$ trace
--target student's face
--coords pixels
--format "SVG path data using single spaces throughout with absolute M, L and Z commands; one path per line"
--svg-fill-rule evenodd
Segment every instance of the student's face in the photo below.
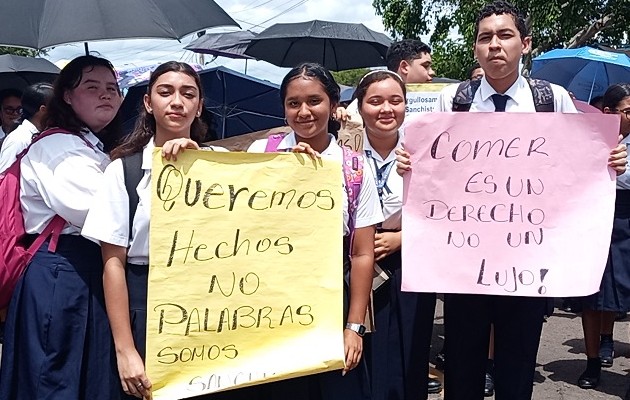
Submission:
M 7 127 L 16 123 L 20 121 L 22 111 L 21 106 L 21 101 L 19 97 L 10 96 L 3 99 L 1 106 L 0 104 L 1 112 L 1 119 L 4 126 Z
M 190 137 L 190 129 L 194 119 L 201 114 L 201 94 L 194 78 L 185 73 L 170 71 L 159 76 L 152 87 L 150 95 L 145 95 L 145 107 L 148 112 L 153 114 L 155 118 L 158 133 L 166 134 L 170 137 Z
M 432 59 L 430 53 L 422 53 L 422 57 L 414 59 L 409 63 L 405 60 L 401 61 L 398 72 L 403 78 L 404 82 L 408 84 L 431 82 L 435 74 L 432 68 Z
M 529 52 L 531 43 L 531 37 L 521 38 L 513 16 L 508 14 L 504 14 L 498 15 L 494 14 L 480 21 L 478 33 L 474 47 L 474 51 L 475 57 L 479 62 L 487 78 L 493 80 L 497 80 L 518 75 L 518 67 L 521 56 Z
M 392 78 L 388 78 L 384 80 L 375 82 L 368 87 L 360 108 L 360 113 L 364 122 L 368 136 L 387 137 L 393 135 L 397 135 L 399 128 L 403 122 L 405 115 L 405 100 L 403 92 L 399 82 Z
M 337 104 L 332 104 L 329 97 L 320 81 L 314 78 L 300 76 L 288 82 L 284 104 L 285 115 L 288 124 L 295 132 L 299 137 L 307 139 L 328 133 L 328 122 Z
M 625 138 L 630 132 L 630 96 L 626 96 L 617 105 L 614 109 L 604 108 L 604 113 L 611 113 L 620 114 L 621 119 L 620 124 L 620 132 Z
M 114 119 L 122 102 L 122 98 L 119 93 L 117 83 L 112 71 L 105 67 L 101 66 L 87 67 L 83 71 L 81 80 L 76 88 L 66 91 L 64 99 L 74 111 L 78 118 L 86 124 L 88 128 L 95 132 L 99 132 Z

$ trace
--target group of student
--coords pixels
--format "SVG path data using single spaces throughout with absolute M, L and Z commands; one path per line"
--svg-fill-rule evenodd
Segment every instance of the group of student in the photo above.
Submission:
M 202 145 L 208 127 L 202 122 L 203 92 L 198 74 L 184 62 L 163 63 L 152 74 L 135 128 L 121 143 L 114 143 L 118 128 L 116 116 L 122 100 L 112 64 L 101 58 L 83 55 L 64 66 L 46 102 L 45 118 L 37 123 L 36 129 L 59 128 L 64 131 L 36 141 L 21 160 L 21 202 L 26 232 L 35 238 L 57 214 L 66 221 L 55 252 L 48 252 L 48 241 L 38 250 L 14 291 L 8 312 L 0 373 L 0 400 L 149 398 L 152 384 L 144 369 L 147 311 L 146 306 L 149 248 L 151 157 L 154 147 L 162 147 L 162 156 L 169 160 L 187 149 L 226 150 Z M 388 70 L 371 71 L 362 78 L 355 92 L 357 113 L 363 121 L 366 141 L 360 158 L 365 171 L 357 196 L 344 184 L 343 216 L 344 266 L 338 266 L 344 283 L 344 327 L 345 369 L 207 395 L 202 398 L 235 400 L 424 399 L 434 387 L 429 380 L 428 367 L 436 294 L 401 292 L 402 175 L 410 170 L 409 154 L 403 151 L 406 83 L 430 81 L 433 74 L 429 47 L 415 40 L 395 43 L 388 54 Z M 491 323 L 494 327 L 495 398 L 499 400 L 531 399 L 536 356 L 548 300 L 541 298 L 450 294 L 445 296 L 445 400 L 480 400 L 484 395 Z M 474 52 L 483 72 L 468 111 L 532 112 L 536 110 L 529 82 L 518 73 L 519 59 L 530 50 L 531 41 L 522 16 L 514 6 L 499 0 L 482 8 L 476 22 Z M 330 72 L 318 64 L 304 63 L 289 71 L 279 89 L 287 123 L 292 130 L 271 148 L 268 138 L 252 143 L 249 152 L 292 151 L 343 162 L 345 153 L 333 137 L 344 110 L 339 109 L 339 88 Z M 628 262 L 624 252 L 629 240 L 625 196 L 618 196 L 610 264 L 601 287 L 617 284 L 610 269 Z M 627 84 L 610 89 L 604 97 L 604 112 L 621 114 L 621 135 L 630 132 L 630 91 Z M 365 335 L 364 319 L 372 290 L 375 263 L 390 278 L 373 293 L 375 331 Z M 608 165 L 618 172 L 620 189 L 627 189 L 625 143 L 611 150 Z M 577 113 L 568 92 L 553 84 L 554 112 Z M 458 84 L 442 90 L 436 111 L 452 111 Z M 591 359 L 598 350 L 587 343 L 588 362 L 587 379 L 595 374 Z M 612 311 L 599 302 L 592 309 Z M 507 96 L 499 107 L 497 96 Z M 132 174 L 138 177 L 129 187 Z

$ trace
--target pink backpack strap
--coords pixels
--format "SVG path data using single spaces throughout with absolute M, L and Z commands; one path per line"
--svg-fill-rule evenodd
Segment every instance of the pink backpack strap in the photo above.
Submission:
M 349 216 L 348 221 L 348 226 L 351 238 L 351 248 L 352 246 L 356 217 L 357 207 L 358 209 L 359 196 L 363 179 L 364 163 L 363 156 L 347 147 L 342 147 L 343 151 L 343 171 L 348 199 L 348 212 Z
M 270 135 L 267 139 L 267 142 L 265 150 L 266 154 L 268 152 L 275 152 L 277 151 L 280 144 L 286 135 L 287 134 L 272 134 L 274 135 Z

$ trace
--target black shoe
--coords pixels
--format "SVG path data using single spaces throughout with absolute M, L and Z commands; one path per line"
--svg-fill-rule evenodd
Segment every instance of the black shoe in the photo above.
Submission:
M 601 335 L 600 340 L 600 345 L 599 356 L 601 363 L 601 367 L 612 367 L 614 358 L 614 343 L 611 335 Z
M 617 312 L 614 319 L 615 321 L 619 321 L 623 320 L 627 317 L 627 313 L 625 312 Z
M 490 397 L 494 395 L 494 381 L 492 375 L 488 372 L 486 372 L 485 377 L 485 381 L 484 396 L 486 397 Z
M 435 368 L 440 371 L 444 371 L 445 363 L 445 353 L 442 351 L 441 351 L 436 355 L 435 362 Z
M 592 389 L 596 388 L 599 384 L 601 375 L 601 361 L 597 358 L 587 359 L 587 367 L 584 373 L 581 374 L 578 380 L 578 386 L 583 389 Z
M 442 390 L 442 386 L 441 382 L 437 379 L 429 377 L 428 384 L 428 392 L 429 394 L 433 394 L 440 393 Z

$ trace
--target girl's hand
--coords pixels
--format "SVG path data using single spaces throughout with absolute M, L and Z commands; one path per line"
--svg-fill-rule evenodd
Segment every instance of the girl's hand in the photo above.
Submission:
M 344 375 L 349 371 L 355 368 L 358 364 L 361 358 L 363 349 L 363 338 L 353 331 L 349 329 L 344 329 L 344 341 L 345 355 L 346 359 L 345 362 L 345 366 L 341 374 Z
M 168 140 L 162 147 L 162 157 L 170 161 L 170 160 L 177 161 L 177 153 L 183 153 L 187 149 L 194 149 L 199 150 L 199 145 L 194 141 L 188 138 L 179 138 Z
M 627 160 L 627 150 L 625 144 L 620 144 L 612 149 L 608 161 L 608 166 L 614 169 L 618 176 L 623 174 L 626 170 Z
M 300 153 L 304 153 L 308 155 L 313 159 L 321 158 L 321 157 L 320 153 L 316 151 L 307 143 L 303 142 L 300 142 L 292 148 L 292 152 Z
M 401 249 L 401 232 L 383 232 L 381 233 L 375 233 L 375 261 L 378 261 L 395 252 Z
M 395 149 L 397 163 L 396 165 L 397 169 L 397 173 L 402 176 L 409 171 L 411 171 L 411 167 L 410 154 L 403 149 Z
M 151 382 L 146 375 L 144 365 L 142 359 L 135 348 L 125 351 L 117 352 L 117 362 L 119 374 L 123 391 L 127 394 L 132 395 L 138 398 L 149 398 L 150 394 Z

